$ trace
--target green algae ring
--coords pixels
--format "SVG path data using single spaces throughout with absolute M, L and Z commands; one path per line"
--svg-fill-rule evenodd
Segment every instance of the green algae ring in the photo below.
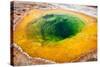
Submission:
M 83 20 L 76 16 L 68 14 L 49 14 L 45 15 L 36 20 L 31 22 L 28 26 L 28 37 L 32 38 L 36 37 L 36 40 L 38 37 L 38 40 L 53 41 L 59 41 L 64 39 L 67 38 L 71 37 L 75 35 L 79 32 L 81 31 L 84 26 L 85 25 Z

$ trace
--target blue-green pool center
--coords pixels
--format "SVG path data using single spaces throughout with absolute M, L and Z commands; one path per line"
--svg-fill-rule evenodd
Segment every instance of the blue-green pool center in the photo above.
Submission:
M 32 23 L 28 25 L 28 32 L 30 32 L 28 35 L 32 38 L 33 36 L 33 39 L 36 35 L 38 39 L 39 38 L 40 38 L 46 41 L 57 41 L 72 37 L 73 36 L 74 36 L 81 31 L 85 24 L 83 20 L 83 19 L 80 18 L 80 17 L 70 14 L 47 14 L 43 16 L 36 20 L 31 22 Z

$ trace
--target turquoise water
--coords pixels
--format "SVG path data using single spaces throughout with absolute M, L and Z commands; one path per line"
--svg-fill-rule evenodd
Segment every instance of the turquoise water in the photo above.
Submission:
M 73 36 L 74 36 L 81 31 L 85 24 L 83 20 L 76 16 L 69 14 L 48 14 L 44 16 L 43 16 L 36 20 L 31 22 L 31 24 L 27 26 L 29 27 L 28 30 L 30 32 L 29 36 L 32 38 L 36 37 L 37 35 L 37 38 L 40 38 L 44 40 L 45 41 L 57 41 L 72 37 Z

